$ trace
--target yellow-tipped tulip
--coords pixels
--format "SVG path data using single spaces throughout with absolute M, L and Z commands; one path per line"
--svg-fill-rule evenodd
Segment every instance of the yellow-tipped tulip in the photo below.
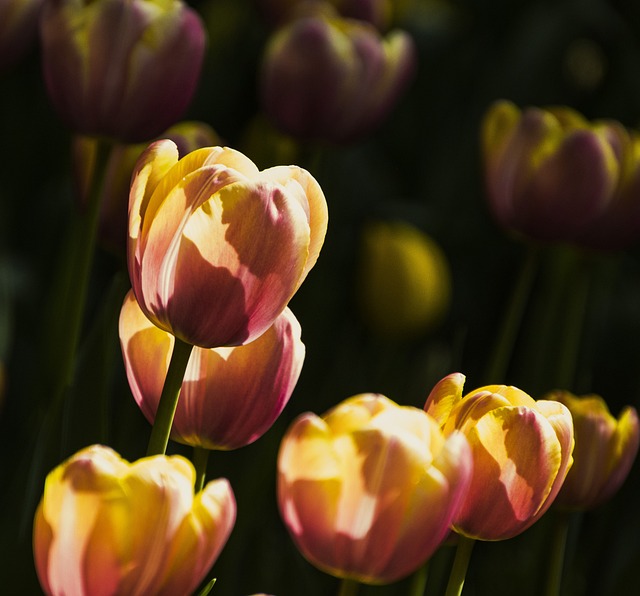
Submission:
M 278 166 L 261 171 L 243 154 L 230 148 L 214 147 L 196 150 L 179 160 L 176 146 L 171 140 L 152 143 L 139 159 L 132 180 L 129 209 L 128 265 L 134 293 L 143 311 L 154 324 L 190 344 L 206 348 L 247 344 L 267 330 L 283 310 L 317 260 L 327 229 L 327 204 L 320 186 L 307 171 L 295 166 Z
M 634 407 L 628 406 L 623 409 L 618 419 L 612 416 L 605 401 L 597 395 L 589 395 L 578 397 L 566 391 L 554 391 L 545 396 L 545 399 L 557 400 L 565 405 L 573 416 L 575 435 L 574 464 L 571 468 L 556 500 L 557 505 L 565 508 L 582 510 L 594 508 L 611 498 L 619 489 L 625 480 L 637 455 L 640 438 L 640 429 L 638 415 Z
M 195 470 L 189 461 L 179 456 L 153 456 L 129 464 L 108 447 L 94 445 L 80 451 L 47 475 L 43 497 L 35 515 L 33 544 L 36 568 L 43 591 L 54 596 L 90 596 L 112 594 L 130 595 L 145 594 L 172 596 L 191 593 L 205 577 L 226 542 L 235 522 L 236 508 L 234 496 L 227 479 L 220 479 L 210 482 L 194 497 Z
M 538 520 L 554 501 L 571 465 L 574 442 L 572 417 L 568 409 L 559 402 L 543 400 L 536 401 L 520 389 L 511 386 L 497 385 L 482 387 L 462 396 L 465 376 L 456 373 L 446 377 L 435 386 L 425 403 L 425 410 L 439 421 L 446 436 L 459 430 L 467 437 L 473 453 L 474 469 L 470 488 L 463 504 L 453 521 L 455 531 L 468 537 L 483 540 L 503 540 L 519 534 Z
M 332 575 L 368 583 L 389 583 L 408 575 L 425 562 L 447 536 L 450 524 L 466 492 L 471 472 L 471 455 L 467 441 L 459 432 L 446 439 L 433 419 L 418 408 L 400 406 L 383 396 L 375 394 L 361 394 L 346 400 L 321 417 L 309 413 L 303 414 L 291 426 L 283 439 L 278 460 L 278 499 L 281 515 L 300 552 L 314 565 Z

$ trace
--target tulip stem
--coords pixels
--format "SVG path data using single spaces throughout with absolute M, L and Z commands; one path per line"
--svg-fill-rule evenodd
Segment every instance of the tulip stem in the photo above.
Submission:
M 339 589 L 338 596 L 355 596 L 359 589 L 359 583 L 358 581 L 346 578 L 342 578 Z
M 448 584 L 446 590 L 446 596 L 460 596 L 462 592 L 469 563 L 475 540 L 461 535 L 460 534 L 454 561 Z
M 196 445 L 193 450 L 193 461 L 196 472 L 196 477 L 194 491 L 196 494 L 202 490 L 204 486 L 206 478 L 207 466 L 210 450 Z
M 512 356 L 513 348 L 522 320 L 523 315 L 528 301 L 538 264 L 540 251 L 538 246 L 531 244 L 528 248 L 518 277 L 513 288 L 510 301 L 502 322 L 499 335 L 489 364 L 487 368 L 485 381 L 490 384 L 499 384 L 503 383 Z
M 185 372 L 193 346 L 180 340 L 176 336 L 172 354 L 154 422 L 147 450 L 147 456 L 165 454 L 167 446 Z
M 75 367 L 75 358 L 79 343 L 95 247 L 105 172 L 112 145 L 106 141 L 101 140 L 97 142 L 96 157 L 88 197 L 86 211 L 75 218 L 71 232 L 71 244 L 67 255 L 66 268 L 61 277 L 53 299 L 55 306 L 52 331 L 48 346 L 51 366 L 56 376 L 54 399 L 60 402 L 73 382 Z
M 429 561 L 424 564 L 413 574 L 409 591 L 409 596 L 422 596 L 424 595 L 427 583 L 429 566 Z
M 559 596 L 561 593 L 561 589 L 566 548 L 570 522 L 570 513 L 566 511 L 555 511 L 555 523 L 553 531 L 553 539 L 551 547 L 551 556 L 547 579 L 546 592 L 546 596 Z

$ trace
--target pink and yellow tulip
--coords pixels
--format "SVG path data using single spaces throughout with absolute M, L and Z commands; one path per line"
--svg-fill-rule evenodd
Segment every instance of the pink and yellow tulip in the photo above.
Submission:
M 157 136 L 178 120 L 190 102 L 199 78 L 206 42 L 204 27 L 198 13 L 179 0 L 53 0 L 46 3 L 41 22 L 41 32 L 44 76 L 51 101 L 60 116 L 74 132 L 91 136 L 103 136 L 129 143 L 147 141 Z
M 278 128 L 295 138 L 339 144 L 348 143 L 368 133 L 386 117 L 410 81 L 415 68 L 415 52 L 412 40 L 407 33 L 395 29 L 382 38 L 373 25 L 360 21 L 345 19 L 335 16 L 327 5 L 324 10 L 294 19 L 275 32 L 266 48 L 261 71 L 261 97 L 265 112 Z
M 556 504 L 562 508 L 581 510 L 594 508 L 611 498 L 619 489 L 627 477 L 638 452 L 640 437 L 640 429 L 637 411 L 631 406 L 625 406 L 617 420 L 610 412 L 605 401 L 600 396 L 590 395 L 579 397 L 565 391 L 555 391 L 548 394 L 545 399 L 557 400 L 568 408 L 573 417 L 575 432 L 574 464 L 570 470 L 556 500 Z
M 187 343 L 206 348 L 247 344 L 265 332 L 283 310 L 317 260 L 327 229 L 327 204 L 320 186 L 306 170 L 293 166 L 278 166 L 261 171 L 243 154 L 230 148 L 214 147 L 197 150 L 179 160 L 176 145 L 168 139 L 151 144 L 139 159 L 133 175 L 129 208 L 128 266 L 134 293 L 143 311 L 154 324 Z
M 393 582 L 413 572 L 429 558 L 447 536 L 450 525 L 466 492 L 471 472 L 471 455 L 468 443 L 461 433 L 454 433 L 446 439 L 433 419 L 417 408 L 399 406 L 384 396 L 375 394 L 361 394 L 346 400 L 321 417 L 308 412 L 296 419 L 283 438 L 278 459 L 278 501 L 281 515 L 298 549 L 315 566 L 335 576 L 372 584 Z
M 616 136 L 611 126 L 588 122 L 577 112 L 565 107 L 543 109 L 531 108 L 521 111 L 509 101 L 499 101 L 490 107 L 485 116 L 482 129 L 482 146 L 485 168 L 487 195 L 493 215 L 501 225 L 508 229 L 537 240 L 571 242 L 587 231 L 604 214 L 611 204 L 621 171 L 621 157 Z
M 194 348 L 187 367 L 172 427 L 171 438 L 179 442 L 208 449 L 235 449 L 252 443 L 268 430 L 286 405 L 292 393 L 302 368 L 305 349 L 300 337 L 301 329 L 292 312 L 287 307 L 267 331 L 251 343 L 239 347 L 210 349 Z M 138 405 L 150 423 L 154 421 L 175 340 L 173 336 L 152 324 L 140 309 L 131 291 L 125 298 L 120 317 L 120 338 L 129 384 Z
M 170 595 L 191 593 L 204 578 L 222 550 L 234 525 L 236 512 L 235 500 L 229 483 L 223 478 L 210 482 L 194 497 L 195 470 L 189 461 L 179 456 L 155 456 L 128 463 L 107 447 L 95 445 L 80 451 L 48 474 L 43 495 L 35 516 L 33 536 L 33 547 L 37 573 L 43 590 L 49 595 L 143 594 Z
M 510 538 L 524 531 L 543 515 L 555 499 L 571 466 L 574 443 L 573 425 L 570 411 L 558 401 L 535 400 L 517 387 L 495 385 L 482 387 L 462 396 L 465 377 L 457 372 L 444 378 L 431 391 L 424 408 L 439 422 L 445 435 L 460 431 L 468 438 L 473 455 L 474 469 L 470 487 L 465 500 L 453 521 L 453 529 L 466 537 L 483 540 L 500 540 Z

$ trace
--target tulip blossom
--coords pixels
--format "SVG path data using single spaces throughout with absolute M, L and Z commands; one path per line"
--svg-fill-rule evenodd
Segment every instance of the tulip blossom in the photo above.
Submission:
M 144 313 L 156 325 L 187 343 L 206 348 L 247 344 L 265 332 L 283 310 L 317 260 L 327 228 L 327 204 L 320 186 L 306 170 L 293 166 L 278 166 L 261 171 L 243 154 L 230 148 L 214 147 L 197 150 L 179 160 L 176 146 L 171 140 L 162 140 L 150 145 L 137 162 L 132 181 L 129 209 L 128 267 L 135 296 Z
M 109 154 L 104 181 L 104 186 L 101 198 L 98 234 L 102 247 L 118 255 L 125 255 L 128 232 L 128 203 L 131 177 L 137 160 L 146 148 L 147 142 L 132 145 L 114 144 Z M 172 126 L 163 133 L 162 138 L 173 140 L 177 144 L 179 156 L 183 156 L 196 149 L 217 144 L 221 141 L 216 132 L 206 123 L 194 121 L 184 121 Z M 98 143 L 96 138 L 77 135 L 73 140 L 73 161 L 78 198 L 83 207 L 87 204 L 90 184 L 94 173 Z
M 39 15 L 45 0 L 1 0 L 0 5 L 0 73 L 12 67 L 29 49 L 36 39 Z
M 53 0 L 46 3 L 41 25 L 44 76 L 51 101 L 62 119 L 77 133 L 92 136 L 105 136 L 129 143 L 147 141 L 155 137 L 179 119 L 191 100 L 199 78 L 206 42 L 204 27 L 198 13 L 179 0 Z
M 538 520 L 554 501 L 571 466 L 574 443 L 574 434 L 571 414 L 565 406 L 557 401 L 535 400 L 516 387 L 496 385 L 482 387 L 462 396 L 464 376 L 456 373 L 446 377 L 435 386 L 425 403 L 425 410 L 440 423 L 445 436 L 457 431 L 463 432 L 470 444 L 473 455 L 474 469 L 470 487 L 465 500 L 453 521 L 453 529 L 466 537 L 483 540 L 503 540 L 519 534 Z
M 33 545 L 36 570 L 43 590 L 49 595 L 148 594 L 169 596 L 192 593 L 207 574 L 227 540 L 235 522 L 236 506 L 232 490 L 226 478 L 211 481 L 194 497 L 195 470 L 189 461 L 179 456 L 153 456 L 129 464 L 108 447 L 94 445 L 80 451 L 48 474 L 43 495 L 35 515 Z
M 540 109 L 530 108 L 522 112 L 509 102 L 499 101 L 488 110 L 483 123 L 482 144 L 485 166 L 487 194 L 493 215 L 502 226 L 534 239 L 571 242 L 592 227 L 610 206 L 617 186 L 621 168 L 618 141 L 611 127 L 589 123 L 577 113 L 567 108 Z
M 212 449 L 234 449 L 252 443 L 269 429 L 289 400 L 301 371 L 305 349 L 300 337 L 301 329 L 292 312 L 287 308 L 276 319 L 273 325 L 257 339 L 243 346 L 227 348 L 194 348 L 187 366 L 172 427 L 171 438 L 182 443 Z M 172 335 L 154 326 L 142 312 L 131 291 L 125 298 L 120 317 L 120 337 L 128 380 L 136 402 L 150 423 L 154 422 L 175 339 Z
M 418 408 L 400 406 L 379 394 L 361 394 L 346 400 L 321 417 L 308 412 L 296 419 L 283 438 L 278 459 L 278 500 L 280 512 L 289 532 L 301 553 L 315 566 L 335 576 L 372 584 L 393 582 L 413 572 L 426 561 L 448 535 L 450 525 L 466 492 L 471 472 L 471 456 L 468 444 L 460 432 L 445 439 L 436 422 Z
M 365 22 L 340 18 L 329 13 L 325 11 L 303 16 L 291 21 L 274 33 L 266 48 L 261 71 L 261 94 L 264 111 L 279 129 L 296 138 L 334 143 L 347 143 L 368 133 L 386 117 L 410 81 L 415 65 L 415 51 L 411 38 L 404 31 L 392 30 L 383 39 L 372 25 Z
M 399 222 L 375 222 L 367 225 L 363 231 L 358 290 L 363 319 L 375 333 L 388 337 L 408 338 L 418 336 L 433 328 L 443 317 L 449 304 L 451 285 L 449 268 L 443 251 L 432 239 L 417 228 L 407 223 Z
M 564 391 L 554 391 L 547 395 L 546 399 L 556 400 L 564 404 L 570 411 L 573 417 L 575 432 L 574 464 L 570 470 L 556 500 L 557 505 L 569 509 L 591 509 L 610 499 L 619 489 L 628 475 L 637 454 L 640 440 L 640 430 L 638 416 L 635 408 L 628 406 L 623 409 L 618 419 L 611 415 L 606 403 L 601 397 L 594 395 L 578 397 Z

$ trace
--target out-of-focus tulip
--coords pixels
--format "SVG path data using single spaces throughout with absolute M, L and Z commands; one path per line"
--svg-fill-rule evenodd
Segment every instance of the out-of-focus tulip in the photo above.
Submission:
M 373 331 L 383 336 L 405 338 L 418 336 L 433 328 L 443 317 L 449 304 L 451 289 L 450 272 L 444 253 L 434 241 L 415 226 L 401 222 L 375 222 L 367 225 L 363 231 L 359 283 L 359 303 L 364 320 Z
M 278 459 L 278 499 L 281 515 L 300 552 L 313 564 L 332 575 L 368 583 L 389 583 L 408 575 L 425 562 L 448 535 L 450 525 L 466 492 L 471 474 L 471 455 L 468 443 L 460 432 L 445 439 L 436 422 L 419 409 L 400 406 L 383 396 L 375 394 L 362 394 L 344 401 L 321 417 L 307 412 L 296 419 L 283 438 Z
M 289 19 L 294 18 L 301 8 L 314 3 L 318 4 L 322 2 L 331 4 L 341 16 L 370 23 L 380 30 L 386 30 L 393 20 L 404 13 L 413 0 L 258 0 L 258 5 L 269 22 L 281 25 Z
M 458 430 L 463 432 L 469 441 L 473 453 L 474 469 L 470 488 L 463 504 L 453 522 L 455 531 L 468 537 L 483 540 L 503 540 L 519 534 L 538 520 L 554 501 L 571 465 L 574 442 L 573 422 L 569 410 L 557 401 L 535 400 L 518 388 L 501 385 L 486 386 L 475 390 L 462 397 L 462 391 L 465 377 L 458 372 L 446 377 L 436 385 L 426 401 L 425 410 L 439 421 L 446 436 Z
M 179 456 L 153 456 L 129 464 L 108 447 L 94 445 L 80 451 L 49 473 L 46 480 L 44 494 L 35 516 L 33 539 L 34 558 L 39 579 L 45 592 L 52 595 L 139 594 L 175 595 L 191 593 L 205 577 L 228 539 L 235 521 L 236 505 L 232 490 L 226 478 L 208 482 L 203 490 L 194 496 L 195 470 L 189 461 Z
M 28 50 L 36 38 L 39 16 L 44 0 L 0 0 L 0 73 L 12 67 Z
M 324 195 L 316 180 L 305 170 L 294 166 L 278 166 L 261 171 L 242 153 L 228 148 L 216 147 L 197 150 L 178 160 L 177 148 L 172 141 L 164 140 L 151 144 L 138 161 L 133 177 L 129 209 L 128 265 L 134 293 L 142 309 L 153 323 L 188 343 L 202 347 L 232 346 L 248 343 L 266 331 L 285 307 L 317 260 L 327 229 L 327 207 Z
M 99 241 L 104 248 L 118 255 L 125 255 L 128 232 L 128 203 L 131 178 L 137 160 L 147 147 L 146 143 L 132 145 L 114 144 L 109 154 L 106 170 L 100 207 L 100 218 L 98 231 Z M 207 123 L 192 121 L 184 121 L 170 127 L 161 137 L 175 141 L 180 157 L 196 149 L 219 144 L 221 139 Z M 98 141 L 95 137 L 75 136 L 73 140 L 73 162 L 78 196 L 81 204 L 85 205 L 88 199 L 89 185 L 94 172 Z
M 172 427 L 171 438 L 182 443 L 212 449 L 234 449 L 252 443 L 269 429 L 289 400 L 301 371 L 305 349 L 300 337 L 300 325 L 288 307 L 276 319 L 272 327 L 251 343 L 239 347 L 210 349 L 194 348 L 187 367 Z M 173 336 L 152 324 L 140 309 L 131 291 L 125 298 L 120 317 L 120 338 L 129 384 L 137 403 L 150 423 L 154 421 L 175 340 Z
M 616 127 L 602 123 L 591 124 L 571 109 L 562 107 L 549 109 L 529 108 L 521 112 L 514 104 L 500 100 L 488 110 L 483 122 L 482 139 L 488 200 L 494 216 L 502 226 L 534 239 L 546 241 L 573 241 L 592 227 L 611 205 L 621 171 L 619 140 Z
M 612 416 L 605 401 L 601 397 L 594 395 L 578 397 L 565 391 L 553 391 L 544 398 L 561 402 L 569 409 L 573 417 L 575 436 L 574 464 L 570 470 L 556 500 L 557 505 L 570 509 L 591 509 L 610 499 L 619 489 L 625 480 L 637 455 L 640 438 L 640 430 L 638 416 L 635 408 L 628 406 L 624 408 L 618 419 Z
M 203 25 L 197 13 L 179 0 L 53 0 L 46 4 L 41 22 L 44 74 L 50 98 L 59 115 L 76 132 L 84 135 L 109 137 L 128 143 L 147 141 L 157 136 L 178 120 L 190 102 L 197 84 L 204 54 L 206 37 Z
M 408 34 L 395 29 L 382 38 L 374 27 L 364 22 L 340 18 L 326 12 L 296 18 L 274 33 L 267 45 L 261 69 L 261 90 L 262 104 L 267 115 L 282 131 L 297 138 L 334 143 L 347 143 L 367 134 L 385 118 L 409 83 L 414 70 L 416 59 L 413 42 Z

